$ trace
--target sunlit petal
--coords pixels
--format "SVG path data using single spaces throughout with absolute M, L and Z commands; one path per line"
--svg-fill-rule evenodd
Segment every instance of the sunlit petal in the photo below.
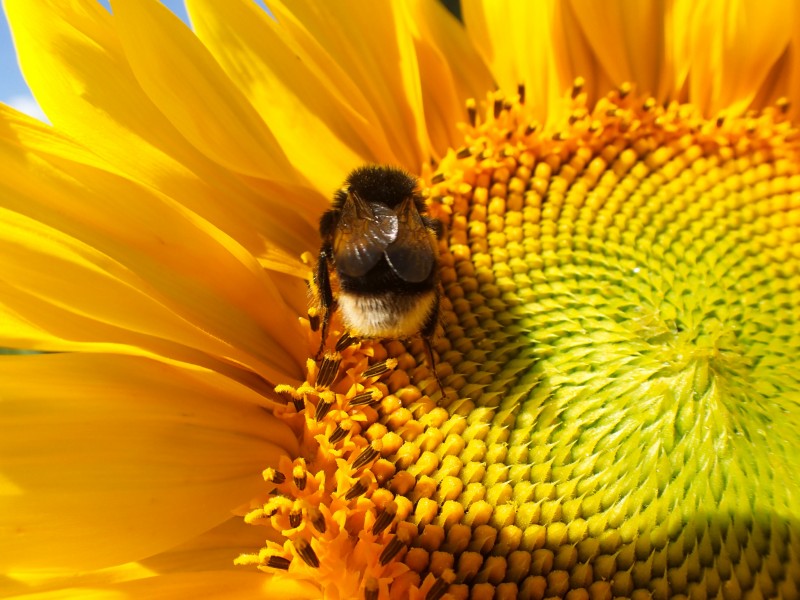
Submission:
M 250 351 L 253 357 L 271 352 L 281 372 L 291 371 L 290 350 L 278 352 L 273 349 L 286 345 L 286 335 L 299 335 L 295 323 L 280 318 L 273 308 L 283 304 L 279 290 L 254 258 L 217 228 L 173 201 L 119 175 L 103 160 L 53 131 L 1 108 L 4 126 L 0 131 L 0 174 L 6 191 L 0 201 L 8 217 L 2 222 L 7 244 L 13 243 L 26 257 L 6 251 L 8 285 L 40 298 L 50 298 L 53 303 L 80 315 L 89 316 L 135 331 L 155 334 L 160 331 L 168 339 L 243 363 L 250 362 L 224 338 L 251 339 Z M 84 266 L 72 259 L 73 267 L 92 279 L 81 279 L 76 271 L 64 281 L 65 272 L 55 269 L 68 247 L 83 256 Z M 123 281 L 132 293 L 123 293 L 112 280 Z M 192 334 L 182 340 L 175 327 Z M 233 314 L 226 306 L 239 306 L 239 311 Z M 155 309 L 164 315 L 153 321 Z M 24 235 L 40 240 L 24 242 Z M 14 309 L 24 315 L 24 304 Z M 69 296 L 65 284 L 74 286 Z M 10 275 L 15 264 L 19 273 Z M 43 261 L 37 270 L 34 260 Z M 295 365 L 303 363 L 297 354 Z M 165 318 L 174 322 L 168 327 Z
M 666 99 L 673 89 L 674 77 L 671 71 L 672 64 L 665 58 L 670 54 L 664 46 L 675 39 L 667 34 L 664 20 L 666 0 L 659 0 L 655 2 L 642 2 L 631 0 L 605 4 L 577 0 L 570 3 L 572 12 L 606 76 L 615 85 L 625 82 L 635 82 L 640 93 L 652 95 L 659 99 Z
M 457 144 L 459 139 L 457 124 L 467 120 L 466 100 L 481 95 L 493 86 L 491 76 L 478 54 L 471 45 L 463 29 L 451 14 L 439 3 L 420 0 L 400 4 L 406 10 L 409 30 L 413 37 L 418 60 L 426 123 L 435 155 L 440 158 L 446 149 Z
M 112 5 L 116 29 L 123 49 L 135 76 L 147 94 L 176 128 L 201 151 L 218 163 L 236 172 L 294 183 L 294 171 L 280 146 L 271 134 L 267 126 L 247 100 L 230 80 L 208 51 L 176 16 L 156 0 L 113 0 Z M 146 34 L 151 42 L 146 45 L 140 44 L 141 36 Z
M 64 2 L 3 0 L 12 30 L 21 66 L 38 102 L 57 128 L 78 138 L 96 154 L 109 160 L 121 172 L 156 189 L 196 211 L 253 251 L 263 247 L 263 228 L 273 242 L 280 242 L 297 231 L 308 216 L 303 203 L 266 203 L 231 173 L 204 155 L 183 136 L 147 95 L 134 75 L 114 28 L 114 19 L 98 3 L 91 0 Z M 272 183 L 272 194 L 281 198 L 280 187 Z M 294 243 L 294 252 L 302 251 Z M 283 227 L 273 227 L 277 220 Z
M 256 495 L 263 462 L 276 461 L 280 455 L 297 451 L 293 434 L 258 404 L 256 393 L 216 373 L 200 370 L 188 371 L 141 358 L 82 354 L 58 354 L 4 358 L 0 363 L 2 387 L 0 457 L 2 478 L 0 554 L 5 569 L 69 567 L 84 570 L 138 559 L 169 548 L 228 519 L 233 509 Z
M 368 11 L 363 3 L 355 2 L 317 3 L 304 0 L 286 3 L 270 2 L 270 10 L 284 30 L 319 63 L 335 63 L 328 76 L 336 75 L 332 85 L 339 86 L 345 97 L 359 103 L 362 97 L 369 108 L 365 116 L 375 113 L 371 124 L 383 131 L 394 155 L 394 161 L 382 158 L 382 162 L 395 162 L 415 171 L 426 161 L 429 143 L 424 117 L 417 56 L 400 8 L 393 3 L 383 2 L 370 5 Z M 338 23 L 336 28 L 330 27 L 332 22 Z
M 797 23 L 787 5 L 779 0 L 763 1 L 738 0 L 734 2 L 716 1 L 698 4 L 689 0 L 677 0 L 676 11 L 689 17 L 688 45 L 686 60 L 689 65 L 689 98 L 711 116 L 718 113 L 741 114 L 749 107 L 769 74 L 771 67 L 786 50 L 792 31 L 797 29 Z M 708 22 L 718 25 L 709 29 Z
M 540 2 L 518 2 L 510 1 L 466 2 L 463 6 L 465 24 L 472 40 L 491 69 L 499 88 L 507 95 L 515 94 L 519 85 L 525 85 L 527 97 L 537 99 L 526 108 L 539 119 L 553 121 L 564 115 L 563 94 L 577 75 L 589 76 L 590 85 L 607 90 L 606 81 L 601 73 L 586 41 L 576 30 L 573 15 L 565 3 L 548 0 Z
M 46 592 L 22 593 L 4 597 L 13 600 L 71 600 L 78 598 L 89 600 L 172 600 L 178 598 L 229 599 L 276 598 L 280 597 L 295 600 L 317 600 L 317 590 L 312 586 L 300 582 L 271 580 L 258 573 L 205 571 L 146 577 L 125 582 L 82 586 L 68 586 L 61 589 Z
M 243 0 L 220 2 L 205 0 L 192 0 L 186 4 L 197 35 L 214 55 L 231 79 L 246 96 L 272 130 L 289 159 L 326 196 L 339 186 L 345 175 L 357 165 L 364 162 L 379 161 L 384 157 L 372 155 L 368 141 L 360 140 L 360 135 L 367 132 L 362 119 L 345 100 L 337 88 L 330 88 L 313 75 L 308 64 L 296 56 L 275 20 L 254 2 Z M 352 122 L 361 123 L 353 127 Z

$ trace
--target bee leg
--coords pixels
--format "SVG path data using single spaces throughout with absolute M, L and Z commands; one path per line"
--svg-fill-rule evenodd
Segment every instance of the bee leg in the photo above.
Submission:
M 431 366 L 431 370 L 437 383 L 439 389 L 443 397 L 445 394 L 444 387 L 436 371 L 436 365 L 432 347 L 432 339 L 429 337 L 423 337 L 427 360 Z
M 434 357 L 432 344 L 439 318 L 440 302 L 440 297 L 438 287 L 437 289 L 434 304 L 430 313 L 420 333 L 422 337 L 426 354 L 426 358 L 443 397 L 445 395 L 444 388 L 442 383 L 436 371 L 436 362 Z
M 320 345 L 315 358 L 317 361 L 322 355 L 327 337 L 331 314 L 336 306 L 330 284 L 330 280 L 328 268 L 328 258 L 326 250 L 322 249 L 319 256 L 315 276 L 315 280 L 318 291 L 319 301 L 322 311 L 322 320 Z

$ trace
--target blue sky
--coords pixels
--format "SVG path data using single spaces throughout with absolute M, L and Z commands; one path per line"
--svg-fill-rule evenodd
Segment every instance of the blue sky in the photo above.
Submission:
M 12 105 L 19 110 L 41 117 L 41 115 L 19 70 L 9 29 L 4 10 L 0 3 L 0 102 Z M 161 0 L 164 4 L 185 20 L 187 19 L 182 0 Z M 108 1 L 101 0 L 101 4 L 108 6 Z

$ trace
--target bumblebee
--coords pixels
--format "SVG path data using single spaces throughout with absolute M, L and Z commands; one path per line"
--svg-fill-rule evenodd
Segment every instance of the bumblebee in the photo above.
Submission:
M 322 242 L 314 276 L 322 323 L 322 339 L 318 355 L 322 354 L 332 313 L 338 308 L 347 332 L 352 338 L 405 338 L 422 335 L 431 366 L 435 373 L 431 344 L 439 316 L 438 239 L 441 235 L 441 223 L 426 215 L 426 207 L 418 190 L 416 179 L 400 169 L 384 166 L 365 166 L 356 169 L 348 176 L 343 187 L 335 194 L 331 208 L 322 215 L 319 227 Z M 338 292 L 335 298 L 331 285 L 330 272 L 335 272 L 338 283 Z

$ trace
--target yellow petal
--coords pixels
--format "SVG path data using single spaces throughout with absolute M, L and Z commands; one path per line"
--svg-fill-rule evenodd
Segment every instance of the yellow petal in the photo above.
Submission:
M 173 600 L 177 598 L 210 598 L 251 600 L 255 598 L 282 598 L 296 600 L 319 600 L 319 588 L 306 582 L 295 581 L 289 578 L 274 578 L 261 573 L 225 572 L 179 574 L 160 577 L 156 580 L 145 579 L 120 585 L 119 589 L 125 592 L 127 598 L 152 600 Z
M 572 16 L 564 3 L 556 1 L 521 2 L 489 0 L 464 3 L 462 7 L 465 25 L 470 36 L 484 60 L 489 66 L 500 89 L 507 94 L 515 94 L 520 83 L 526 87 L 526 107 L 540 120 L 557 121 L 564 113 L 563 97 L 577 75 L 582 75 L 594 83 L 595 68 L 584 40 L 571 20 Z
M 204 155 L 182 135 L 146 94 L 131 69 L 118 38 L 111 15 L 93 0 L 78 0 L 74 2 L 5 0 L 4 5 L 13 33 L 21 68 L 37 100 L 51 121 L 60 131 L 70 134 L 127 175 L 175 199 L 212 222 L 253 252 L 263 248 L 262 232 L 266 232 L 272 241 L 297 254 L 303 251 L 302 240 L 313 236 L 313 213 L 305 202 L 281 202 L 287 196 L 273 186 L 269 200 L 254 191 L 225 168 Z
M 492 70 L 502 91 L 511 92 L 518 83 L 525 83 L 536 114 L 559 115 L 563 95 L 577 75 L 587 78 L 585 89 L 594 99 L 626 81 L 635 84 L 640 92 L 654 95 L 658 100 L 689 99 L 709 115 L 722 111 L 740 115 L 761 95 L 773 99 L 777 96 L 761 89 L 770 82 L 771 69 L 786 51 L 796 12 L 777 0 L 765 3 L 748 1 L 699 3 L 688 0 L 677 0 L 673 3 L 624 0 L 600 3 L 576 0 L 570 4 L 558 2 L 469 2 L 464 4 L 464 19 L 471 36 Z
M 761 1 L 739 0 L 732 2 L 709 2 L 699 4 L 690 0 L 676 0 L 675 12 L 683 15 L 688 28 L 687 49 L 683 59 L 688 66 L 689 101 L 701 107 L 705 114 L 713 116 L 720 112 L 735 115 L 742 114 L 749 107 L 767 78 L 773 65 L 786 50 L 793 30 L 797 29 L 795 11 L 787 9 L 787 4 L 778 0 Z
M 180 132 L 207 156 L 232 170 L 250 175 L 295 182 L 294 170 L 264 122 L 190 30 L 168 9 L 155 0 L 113 0 L 112 7 L 115 19 L 115 28 L 132 70 L 145 92 Z
M 418 62 L 413 42 L 399 8 L 394 3 L 382 2 L 368 5 L 358 2 L 317 3 L 305 0 L 286 3 L 270 2 L 269 7 L 276 20 L 295 41 L 319 64 L 333 69 L 336 76 L 333 80 L 348 96 L 352 93 L 355 101 L 363 97 L 376 116 L 372 125 L 383 131 L 390 144 L 396 160 L 382 162 L 394 162 L 414 172 L 418 172 L 429 156 L 429 144 L 425 122 L 420 85 Z
M 494 2 L 492 6 L 480 1 L 462 3 L 462 9 L 464 22 L 468 33 L 475 46 L 491 70 L 496 82 L 500 88 L 510 92 L 523 80 L 517 61 L 507 59 L 514 55 L 514 50 L 509 33 L 510 23 L 508 19 L 509 7 L 507 2 Z M 501 36 L 502 31 L 505 35 Z
M 459 114 L 464 116 L 464 102 L 470 98 L 482 98 L 485 93 L 494 87 L 491 73 L 483 61 L 478 51 L 471 42 L 463 25 L 454 18 L 440 3 L 416 0 L 404 4 L 410 12 L 415 29 L 411 30 L 421 38 L 417 41 L 433 47 L 437 55 L 442 57 L 451 75 L 459 103 Z M 427 68 L 423 63 L 422 68 Z
M 235 566 L 233 559 L 245 549 L 250 549 L 263 544 L 265 536 L 278 542 L 280 535 L 268 530 L 260 531 L 246 524 L 237 516 L 187 541 L 165 551 L 137 562 L 126 563 L 102 569 L 78 573 L 69 569 L 17 569 L 5 572 L 6 582 L 2 589 L 5 594 L 43 593 L 67 589 L 112 589 L 120 583 L 159 576 L 203 572 L 244 571 L 241 567 Z
M 0 108 L 0 116 L 6 116 L 5 127 L 0 127 L 0 177 L 5 190 L 0 201 L 7 216 L 3 229 L 8 286 L 18 290 L 16 311 L 35 323 L 34 315 L 26 313 L 25 294 L 83 316 L 131 331 L 164 337 L 212 355 L 230 358 L 270 377 L 300 371 L 303 350 L 293 341 L 300 333 L 294 319 L 286 319 L 287 309 L 275 284 L 250 254 L 211 224 L 164 197 L 107 170 L 112 168 L 89 152 L 52 131 Z M 119 341 L 95 336 L 87 332 L 82 341 Z M 53 270 L 59 264 L 71 274 Z M 49 319 L 46 309 L 37 316 Z
M 407 26 L 413 38 L 418 60 L 426 123 L 435 155 L 440 158 L 448 148 L 457 146 L 461 137 L 458 131 L 457 123 L 467 121 L 466 101 L 470 98 L 481 98 L 494 87 L 490 73 L 469 41 L 462 26 L 439 2 L 416 1 L 399 3 L 405 13 Z
M 57 340 L 70 340 L 77 346 L 82 343 L 104 343 L 111 347 L 127 344 L 178 359 L 186 356 L 169 354 L 168 346 L 147 339 L 166 340 L 182 345 L 220 354 L 229 350 L 148 296 L 149 287 L 134 274 L 109 258 L 76 240 L 6 209 L 0 209 L 2 220 L 0 227 L 0 265 L 5 275 L 0 291 L 5 319 L 0 324 L 4 345 L 44 350 L 62 350 L 69 346 L 60 345 Z
M 661 101 L 667 98 L 674 82 L 671 72 L 672 63 L 664 60 L 669 53 L 665 50 L 665 44 L 670 44 L 673 36 L 667 36 L 665 30 L 666 14 L 665 1 L 643 2 L 636 0 L 619 0 L 601 3 L 573 0 L 571 4 L 572 10 L 599 63 L 613 85 L 629 82 L 634 83 L 641 94 L 654 96 Z
M 783 75 L 782 82 L 785 86 L 781 91 L 784 97 L 791 99 L 789 111 L 792 116 L 796 121 L 800 112 L 800 27 L 792 27 L 787 64 L 784 70 L 781 74 Z M 795 23 L 800 21 L 800 5 L 792 3 L 790 6 L 791 15 L 791 20 Z
M 307 29 L 288 12 L 280 13 L 279 22 L 274 19 L 264 19 L 260 10 L 250 5 L 213 3 L 209 5 L 189 0 L 187 9 L 213 51 L 216 46 L 209 36 L 222 34 L 208 31 L 203 22 L 218 14 L 230 18 L 241 18 L 241 10 L 258 11 L 257 25 L 250 20 L 248 29 L 260 24 L 265 29 L 261 33 L 263 40 L 253 40 L 250 36 L 236 43 L 249 50 L 251 44 L 260 52 L 263 46 L 269 47 L 267 64 L 251 67 L 262 72 L 267 68 L 278 81 L 254 80 L 251 85 L 242 84 L 242 76 L 234 79 L 247 90 L 257 91 L 256 86 L 280 86 L 284 84 L 287 90 L 302 96 L 302 102 L 313 102 L 307 95 L 329 96 L 346 123 L 327 123 L 336 133 L 347 127 L 355 133 L 355 139 L 346 141 L 356 149 L 362 143 L 366 151 L 362 154 L 371 161 L 383 163 L 397 163 L 392 141 L 388 139 L 372 107 L 344 67 L 339 65 L 329 53 Z M 270 108 L 257 99 L 253 99 L 254 104 L 262 114 Z M 288 72 L 279 57 L 288 52 Z M 224 66 L 233 60 L 221 57 L 217 58 Z M 334 107 L 326 107 L 320 114 L 327 116 Z M 273 12 L 280 12 L 282 7 L 270 5 Z M 345 172 L 337 182 L 337 187 L 344 178 Z M 270 124 L 280 127 L 279 123 L 275 124 L 269 119 Z M 229 53 L 230 49 L 226 47 L 224 52 Z
M 246 524 L 242 518 L 237 516 L 165 552 L 140 561 L 141 566 L 153 572 L 163 574 L 193 571 L 206 571 L 241 570 L 241 567 L 234 564 L 234 559 L 243 551 L 248 551 L 263 544 L 265 536 L 275 541 L 281 541 L 282 537 L 278 532 L 264 528 L 256 528 Z
M 171 600 L 188 598 L 197 599 L 236 599 L 251 600 L 255 598 L 283 598 L 294 600 L 318 600 L 320 591 L 314 586 L 306 583 L 283 579 L 278 580 L 257 572 L 241 572 L 219 571 L 185 573 L 148 577 L 122 583 L 81 587 L 72 587 L 46 592 L 26 594 L 22 593 L 5 597 L 14 600 L 73 600 L 77 598 L 84 600 Z
M 292 164 L 328 198 L 340 185 L 349 171 L 361 163 L 379 161 L 381 157 L 373 155 L 368 145 L 359 135 L 367 129 L 354 127 L 351 123 L 363 120 L 344 99 L 316 77 L 305 62 L 299 59 L 284 39 L 286 34 L 268 14 L 253 2 L 238 0 L 219 2 L 204 0 L 192 0 L 187 6 L 195 32 L 215 57 L 228 76 L 248 99 L 271 129 Z
M 103 567 L 141 558 L 168 549 L 226 520 L 236 506 L 246 502 L 264 488 L 260 474 L 264 461 L 273 462 L 282 454 L 297 452 L 292 432 L 258 405 L 258 394 L 214 372 L 188 371 L 141 358 L 83 354 L 55 354 L 6 357 L 0 363 L 2 386 L 0 456 L 2 487 L 0 517 L 0 559 L 6 569 L 71 567 L 82 570 Z

